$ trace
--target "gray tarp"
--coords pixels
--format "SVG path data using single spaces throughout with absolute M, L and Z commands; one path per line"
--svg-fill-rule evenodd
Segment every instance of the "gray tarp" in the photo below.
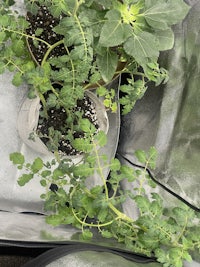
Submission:
M 196 208 L 200 209 L 200 33 L 200 1 L 191 1 L 194 5 L 191 9 L 187 18 L 182 24 L 175 27 L 174 30 L 176 36 L 174 49 L 162 54 L 161 59 L 161 64 L 165 66 L 169 71 L 169 82 L 157 88 L 150 86 L 144 97 L 138 102 L 132 112 L 125 117 L 122 122 L 122 129 L 120 137 L 119 153 L 126 157 L 133 163 L 138 163 L 133 155 L 134 151 L 138 149 L 149 150 L 150 146 L 155 146 L 158 151 L 158 156 L 157 167 L 154 173 L 155 178 L 164 185 Z

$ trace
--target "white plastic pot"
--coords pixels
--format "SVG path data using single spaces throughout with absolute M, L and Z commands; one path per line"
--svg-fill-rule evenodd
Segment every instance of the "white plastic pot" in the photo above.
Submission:
M 22 105 L 18 115 L 17 126 L 18 132 L 20 137 L 23 141 L 24 143 L 37 152 L 47 155 L 52 155 L 52 152 L 48 150 L 46 146 L 42 141 L 36 134 L 36 130 L 38 125 L 39 116 L 39 112 L 41 107 L 40 100 L 41 99 L 37 96 L 36 98 L 32 99 L 26 98 Z M 95 107 L 96 112 L 98 120 L 100 130 L 104 131 L 106 133 L 108 132 L 109 124 L 109 122 L 106 110 L 102 102 L 95 94 L 88 90 L 87 92 L 86 90 L 86 95 L 91 99 Z M 33 139 L 35 140 L 30 139 L 30 133 L 34 133 L 35 138 Z

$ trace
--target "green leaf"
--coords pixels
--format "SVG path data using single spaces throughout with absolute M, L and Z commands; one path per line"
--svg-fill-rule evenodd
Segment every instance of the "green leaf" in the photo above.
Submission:
M 105 222 L 106 219 L 108 214 L 108 208 L 103 208 L 99 211 L 98 216 L 98 220 L 101 222 Z
M 47 100 L 47 106 L 50 108 L 56 107 L 56 106 L 58 102 L 57 96 L 53 94 L 49 94 Z
M 16 164 L 14 165 L 20 164 L 20 165 L 24 164 L 25 160 L 24 156 L 20 153 L 19 152 L 15 152 L 10 154 L 10 160 L 14 163 L 12 164 Z
M 102 86 L 99 86 L 96 91 L 96 93 L 100 96 L 105 96 L 107 94 L 108 90 L 107 91 L 106 87 Z
M 40 36 L 42 34 L 43 30 L 42 28 L 37 28 L 35 32 L 35 36 Z
M 105 17 L 109 19 L 107 20 L 102 28 L 99 41 L 100 45 L 106 47 L 112 47 L 117 46 L 125 42 L 127 39 L 131 34 L 132 30 L 131 26 L 127 24 L 123 24 L 121 20 L 121 15 L 119 11 L 115 10 L 112 10 L 108 11 Z
M 80 129 L 86 133 L 94 133 L 96 130 L 95 126 L 87 119 L 81 119 L 79 122 Z
M 53 172 L 53 175 L 52 176 L 54 180 L 57 180 L 63 177 L 64 174 L 62 170 L 57 168 L 57 170 L 56 168 Z
M 12 43 L 12 48 L 15 53 L 18 57 L 23 56 L 24 52 L 24 43 L 21 39 L 19 40 L 14 40 Z
M 57 226 L 63 223 L 63 219 L 62 215 L 61 217 L 59 213 L 58 215 L 56 214 L 54 215 L 50 215 L 45 218 L 46 223 L 47 223 L 53 226 Z
M 110 231 L 106 230 L 102 230 L 101 233 L 101 235 L 105 238 L 109 238 L 113 237 L 113 235 Z
M 138 206 L 141 212 L 148 212 L 150 208 L 151 203 L 149 201 L 147 198 L 140 195 L 138 195 L 134 197 L 134 199 Z
M 191 261 L 193 260 L 190 254 L 186 251 L 184 251 L 183 256 L 184 259 L 189 262 L 193 262 Z
M 148 165 L 151 169 L 155 169 L 156 165 L 157 153 L 157 151 L 155 147 L 150 147 L 148 154 Z
M 88 163 L 84 163 L 86 164 L 82 164 L 74 167 L 74 175 L 78 177 L 80 176 L 81 177 L 87 177 L 93 174 L 94 173 L 94 169 L 92 168 L 91 167 Z
M 137 34 L 135 34 L 126 41 L 124 45 L 125 52 L 129 55 L 133 57 L 140 63 L 144 63 L 144 60 L 148 58 L 158 58 L 159 54 L 159 52 L 158 48 L 159 44 L 155 36 L 156 35 L 154 35 L 148 32 L 142 31 Z
M 99 146 L 102 147 L 106 145 L 107 141 L 107 136 L 104 131 L 99 131 L 95 136 L 95 140 L 97 140 Z
M 106 83 L 112 80 L 113 77 L 116 71 L 118 62 L 118 55 L 114 52 L 113 52 L 108 49 L 106 49 L 104 54 L 102 55 L 97 55 L 97 64 L 100 71 L 101 75 L 103 79 Z
M 35 158 L 33 164 L 31 166 L 31 170 L 34 172 L 32 173 L 36 173 L 42 169 L 44 165 L 42 159 L 38 157 L 39 158 Z
M 22 73 L 18 72 L 14 75 L 14 76 L 12 80 L 12 84 L 16 86 L 17 87 L 21 85 L 23 81 L 22 78 Z
M 89 230 L 85 230 L 82 232 L 82 236 L 83 240 L 89 240 L 93 237 L 93 233 Z
M 6 37 L 6 33 L 4 32 L 0 32 L 0 44 L 3 43 Z
M 135 155 L 139 161 L 139 162 L 144 163 L 146 163 L 147 159 L 146 152 L 143 150 L 137 150 L 136 152 L 135 150 Z
M 119 160 L 115 158 L 116 159 L 111 159 L 110 168 L 112 171 L 116 171 L 120 170 L 121 164 Z
M 166 30 L 161 30 L 163 29 L 159 30 L 160 29 L 155 30 L 155 33 L 154 33 L 157 38 L 159 43 L 158 48 L 161 52 L 162 51 L 168 50 L 173 48 L 174 42 L 174 34 L 171 28 L 167 28 Z
M 147 22 L 151 27 L 164 30 L 168 28 L 168 26 L 175 24 L 182 20 L 186 15 L 187 14 L 190 7 L 181 0 L 175 0 L 177 1 L 171 0 L 166 1 L 164 0 L 157 1 L 151 0 L 145 0 L 146 8 L 147 8 L 144 13 L 144 16 Z
M 27 183 L 32 179 L 34 175 L 32 173 L 30 174 L 23 174 L 20 178 L 19 176 L 18 183 L 21 187 L 22 186 L 23 186 Z
M 81 151 L 87 153 L 91 152 L 93 149 L 93 143 L 92 145 L 89 139 L 77 138 L 74 140 L 73 140 L 72 144 L 75 149 L 81 152 Z
M 42 179 L 40 182 L 41 186 L 46 187 L 47 183 L 46 180 Z
M 121 166 L 121 172 L 124 176 L 124 178 L 128 179 L 128 182 L 132 182 L 135 181 L 136 177 L 136 176 L 135 172 L 133 168 L 126 165 L 122 165 L 124 166 Z
M 5 14 L 3 15 L 1 15 L 0 18 L 0 25 L 6 27 L 10 26 L 10 16 Z M 3 33 L 3 32 L 4 31 L 0 32 Z

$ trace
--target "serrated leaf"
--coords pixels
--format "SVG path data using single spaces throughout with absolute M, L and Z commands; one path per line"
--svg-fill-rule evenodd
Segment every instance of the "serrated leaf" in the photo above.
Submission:
M 46 180 L 43 179 L 41 180 L 40 181 L 41 186 L 46 187 L 47 183 Z
M 62 170 L 58 169 L 56 169 L 53 171 L 53 175 L 52 176 L 54 180 L 58 180 L 59 178 L 63 177 L 64 174 Z
M 155 147 L 150 147 L 148 154 L 149 154 L 148 157 L 148 165 L 151 169 L 155 169 L 156 165 L 157 153 L 157 151 Z
M 102 230 L 101 235 L 105 238 L 112 238 L 113 236 L 113 235 L 110 231 L 106 230 Z
M 43 30 L 42 28 L 37 28 L 35 32 L 35 36 L 40 36 L 42 34 Z
M 3 43 L 6 37 L 6 33 L 4 32 L 0 32 L 0 44 Z
M 79 176 L 83 177 L 87 177 L 93 174 L 94 173 L 94 169 L 92 169 L 90 165 L 87 163 L 83 164 L 82 164 L 74 167 L 74 175 L 79 177 Z
M 17 87 L 21 85 L 23 81 L 22 78 L 22 73 L 18 72 L 14 75 L 14 76 L 12 80 L 12 84 L 16 86 Z
M 42 159 L 38 157 L 39 158 L 35 158 L 33 164 L 31 166 L 31 170 L 34 172 L 32 173 L 36 173 L 42 169 L 44 165 Z
M 133 182 L 136 178 L 136 176 L 133 168 L 132 168 L 128 166 L 124 165 L 122 166 L 121 167 L 121 172 L 124 176 L 124 178 L 128 179 L 128 182 Z
M 99 146 L 102 147 L 106 145 L 107 141 L 107 136 L 104 131 L 99 131 L 95 136 L 95 140 L 97 140 Z
M 24 164 L 25 160 L 24 156 L 20 153 L 19 152 L 15 152 L 10 154 L 10 160 L 14 163 L 12 164 L 17 164 L 15 165 L 20 164 L 20 165 Z
M 147 162 L 147 158 L 146 153 L 144 150 L 137 150 L 136 152 L 135 150 L 135 155 L 140 163 L 146 163 Z
M 3 15 L 1 15 L 0 20 L 0 25 L 5 27 L 10 26 L 10 16 L 5 14 Z M 2 30 L 1 34 L 3 32 Z
M 27 183 L 33 178 L 33 174 L 24 174 L 20 177 L 19 177 L 18 181 L 17 181 L 20 186 L 23 186 Z
M 104 222 L 105 221 L 108 214 L 108 209 L 107 208 L 105 209 L 102 208 L 99 212 L 98 215 L 98 219 L 100 222 Z
M 119 160 L 115 158 L 116 159 L 111 159 L 110 168 L 112 171 L 116 171 L 120 170 L 121 164 Z
M 23 55 L 24 53 L 24 42 L 20 39 L 21 40 L 17 40 L 13 41 L 12 46 L 12 48 L 15 53 L 18 57 Z
M 184 251 L 183 256 L 184 259 L 189 262 L 193 262 L 191 261 L 193 260 L 190 254 L 186 251 Z
M 51 171 L 49 170 L 45 170 L 41 172 L 41 176 L 45 178 L 51 175 Z
M 134 197 L 135 202 L 136 202 L 141 212 L 148 212 L 150 208 L 151 203 L 149 201 L 147 198 L 139 195 L 138 195 Z
M 80 129 L 84 132 L 87 133 L 94 133 L 96 130 L 95 126 L 87 119 L 81 119 L 79 122 Z
M 89 230 L 84 230 L 82 233 L 82 238 L 85 240 L 89 240 L 93 237 L 93 233 Z
M 92 188 L 91 188 L 90 192 L 92 193 L 90 194 L 97 195 L 99 194 L 102 193 L 102 189 L 103 191 L 102 186 L 98 185 L 99 186 L 96 186 Z
M 59 214 L 57 215 L 50 215 L 45 218 L 45 221 L 49 224 L 53 226 L 57 226 L 61 224 L 62 224 L 63 221 L 61 216 Z
M 91 152 L 93 149 L 93 144 L 91 144 L 90 140 L 86 139 L 79 138 L 75 138 L 77 139 L 73 140 L 72 144 L 75 149 L 79 151 L 81 151 L 87 153 Z
M 105 96 L 106 95 L 108 91 L 107 91 L 106 87 L 102 86 L 99 86 L 96 91 L 96 93 L 100 96 Z

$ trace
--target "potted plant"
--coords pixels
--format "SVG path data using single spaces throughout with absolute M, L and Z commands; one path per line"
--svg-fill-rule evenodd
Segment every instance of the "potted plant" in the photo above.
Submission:
M 73 156 L 82 152 L 76 150 L 73 146 L 73 140 L 78 137 L 84 136 L 84 128 L 80 126 L 87 120 L 94 125 L 96 129 L 93 134 L 97 133 L 99 130 L 108 131 L 108 119 L 105 108 L 101 101 L 98 99 L 94 93 L 85 90 L 83 86 L 85 73 L 81 75 L 81 69 L 76 74 L 76 78 L 66 66 L 65 72 L 69 72 L 65 78 L 65 73 L 61 74 L 63 68 L 54 68 L 47 60 L 51 49 L 55 58 L 56 44 L 48 45 L 52 47 L 42 55 L 42 60 L 41 65 L 35 63 L 30 55 L 30 44 L 28 47 L 25 41 L 34 40 L 34 44 L 37 42 L 47 43 L 46 41 L 28 34 L 29 29 L 27 20 L 29 16 L 21 16 L 12 11 L 6 9 L 8 4 L 6 1 L 2 13 L 2 42 L 1 50 L 2 54 L 2 72 L 7 68 L 11 71 L 17 71 L 14 76 L 13 81 L 14 85 L 19 86 L 22 82 L 26 82 L 29 87 L 28 98 L 24 102 L 19 113 L 18 122 L 18 131 L 24 142 L 32 147 L 37 151 L 46 154 L 54 153 L 56 157 L 68 155 Z M 60 57 L 60 62 L 65 61 L 63 57 Z M 81 64 L 80 60 L 77 60 L 76 64 Z M 36 52 L 40 55 L 40 49 Z M 41 31 L 41 27 L 36 30 Z M 10 47 L 8 44 L 11 39 Z M 13 52 L 9 53 L 13 48 Z
M 115 112 L 117 105 L 113 102 L 114 90 L 107 90 L 106 85 L 117 75 L 124 73 L 128 74 L 127 84 L 121 86 L 121 90 L 124 94 L 119 100 L 124 114 L 130 111 L 137 100 L 143 96 L 149 82 L 153 82 L 157 85 L 168 80 L 167 71 L 158 65 L 159 52 L 172 48 L 174 37 L 171 26 L 184 18 L 189 9 L 183 0 L 171 1 L 135 0 L 91 1 L 73 0 L 63 2 L 55 0 L 39 0 L 37 1 L 25 1 L 26 11 L 24 15 L 16 14 L 10 7 L 13 1 L 4 1 L 1 7 L 0 26 L 0 72 L 7 70 L 14 72 L 13 84 L 18 86 L 25 82 L 29 87 L 28 97 L 32 100 L 38 98 L 41 105 L 40 114 L 40 123 L 41 127 L 49 117 L 49 111 L 63 109 L 67 116 L 68 130 L 74 127 L 85 134 L 75 137 L 68 131 L 64 135 L 64 139 L 68 140 L 73 144 L 73 148 L 84 153 L 78 165 L 71 160 L 59 156 L 55 153 L 58 149 L 58 142 L 62 134 L 60 130 L 49 127 L 48 133 L 42 132 L 43 137 L 51 141 L 48 146 L 52 147 L 56 158 L 46 164 L 41 157 L 36 157 L 33 163 L 26 163 L 24 156 L 20 152 L 15 152 L 9 156 L 11 160 L 20 169 L 26 168 L 19 180 L 19 185 L 24 185 L 36 175 L 41 177 L 41 184 L 47 191 L 40 197 L 44 200 L 45 210 L 51 213 L 47 218 L 47 222 L 53 225 L 70 224 L 82 230 L 82 238 L 87 239 L 92 237 L 93 233 L 91 229 L 96 229 L 103 237 L 114 238 L 120 243 L 124 243 L 130 250 L 148 255 L 153 255 L 166 266 L 181 266 L 183 260 L 191 260 L 188 250 L 199 248 L 198 232 L 199 228 L 195 223 L 199 216 L 184 205 L 166 212 L 162 199 L 159 195 L 153 193 L 151 199 L 147 199 L 143 185 L 145 180 L 154 186 L 146 172 L 148 168 L 153 168 L 155 164 L 155 149 L 151 148 L 147 156 L 142 150 L 137 152 L 138 159 L 145 165 L 144 169 L 134 170 L 126 166 L 121 165 L 118 159 L 107 160 L 107 155 L 99 154 L 98 149 L 106 144 L 106 138 L 105 131 L 96 131 L 96 127 L 87 119 L 82 117 L 82 113 L 76 110 L 78 102 L 83 100 L 87 89 L 97 87 L 96 93 L 104 98 L 104 106 Z M 121 204 L 130 196 L 138 206 L 141 216 L 136 220 L 128 217 L 121 209 Z M 123 178 L 131 181 L 138 179 L 140 186 L 135 190 L 136 194 L 130 191 L 120 192 L 120 182 Z M 90 188 L 86 184 L 87 177 L 98 173 L 103 184 Z M 103 171 L 106 165 L 112 172 L 108 183 Z M 179 218 L 187 217 L 187 223 L 183 223 Z M 112 195 L 109 191 L 109 183 L 112 187 Z M 47 16 L 50 20 L 42 20 Z

